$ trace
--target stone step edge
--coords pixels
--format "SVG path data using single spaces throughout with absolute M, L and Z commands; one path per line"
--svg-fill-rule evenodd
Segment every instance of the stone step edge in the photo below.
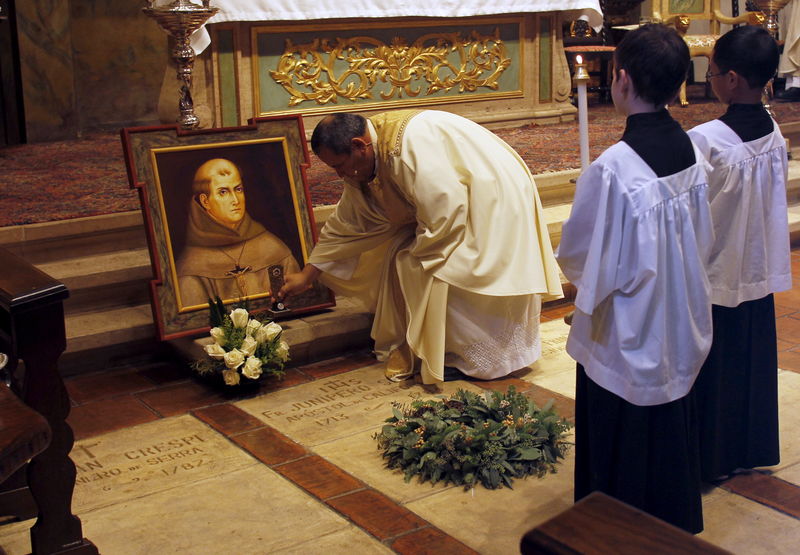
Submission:
M 109 232 L 143 225 L 141 210 L 130 211 L 47 222 L 0 227 L 0 246 L 31 241 L 51 240 L 94 232 Z M 574 192 L 574 181 L 580 173 L 580 169 L 567 169 L 559 171 L 534 174 L 534 178 L 543 204 L 547 204 L 552 199 L 557 199 Z M 786 137 L 797 136 L 800 140 L 800 121 L 779 124 L 781 131 Z M 335 205 L 323 205 L 313 209 L 318 227 L 332 211 Z M 800 141 L 790 141 L 790 147 L 799 146 Z
M 94 233 L 109 233 L 143 226 L 143 218 L 141 210 L 133 210 L 99 215 L 36 223 L 0 227 L 0 246 L 31 242 L 46 241 L 62 239 Z
M 65 284 L 70 290 L 85 289 L 122 282 L 143 279 L 148 280 L 152 277 L 150 256 L 147 248 L 121 250 L 56 260 L 49 262 L 36 264 L 37 268 Z
M 328 355 L 338 349 L 367 345 L 373 317 L 353 299 L 342 297 L 337 299 L 336 306 L 321 312 L 281 322 L 284 329 L 284 338 L 291 345 L 293 359 L 305 360 Z M 158 343 L 150 305 L 145 304 L 132 307 L 66 317 L 67 337 L 67 347 L 64 353 L 73 359 L 83 353 L 126 344 L 137 344 L 149 340 Z M 190 359 L 202 358 L 204 352 L 192 351 L 195 342 L 202 339 L 206 333 L 195 336 L 165 341 Z
M 10 245 L 27 242 L 57 240 L 91 233 L 104 232 L 108 233 L 143 226 L 143 218 L 140 210 L 130 211 L 47 222 L 0 227 L 0 245 Z M 555 172 L 550 172 L 534 176 L 542 198 L 549 194 L 560 197 L 564 190 L 570 191 L 569 180 L 574 178 L 579 174 L 579 170 L 566 170 Z M 313 208 L 315 220 L 319 228 L 334 209 L 336 205 L 324 205 Z
M 67 344 L 67 353 L 106 346 L 121 342 L 131 342 L 155 337 L 155 328 L 152 317 L 151 305 L 147 303 L 131 307 L 125 307 L 91 313 L 67 314 L 65 318 L 68 333 Z M 293 334 L 298 334 L 311 344 L 322 337 L 310 335 L 306 325 L 316 325 L 332 326 L 334 332 L 358 331 L 346 326 L 335 318 L 328 320 L 326 314 L 318 314 L 290 321 L 286 339 L 296 339 Z M 789 224 L 791 241 L 793 245 L 800 243 L 800 203 L 790 206 L 789 215 Z M 365 327 L 370 319 L 369 314 L 364 311 L 353 310 L 354 301 L 346 297 L 337 297 L 337 305 L 331 312 L 340 312 L 346 308 L 351 319 L 357 313 Z M 566 298 L 570 297 L 569 291 L 571 287 L 562 275 Z M 95 330 L 90 333 L 82 332 L 87 328 Z M 560 238 L 560 221 L 558 227 L 558 235 Z M 564 301 L 555 301 L 550 304 L 556 304 Z M 108 324 L 102 325 L 103 319 Z M 557 245 L 557 237 L 553 241 Z
M 27 242 L 56 240 L 99 232 L 109 233 L 143 226 L 143 218 L 140 210 L 122 212 L 47 222 L 0 227 L 0 245 L 10 245 Z M 575 181 L 580 174 L 580 169 L 569 169 L 533 175 L 543 206 L 561 204 L 571 199 L 574 194 Z M 790 178 L 786 188 L 792 190 L 800 189 L 800 161 L 790 161 Z M 335 209 L 335 205 L 324 205 L 312 208 L 318 229 Z M 792 126 L 796 128 L 800 135 L 800 121 Z
M 49 222 L 0 227 L 0 245 L 5 246 L 28 242 L 43 241 L 51 241 L 100 232 L 108 233 L 144 226 L 141 211 L 135 210 L 124 212 Z M 574 194 L 575 181 L 580 174 L 580 169 L 569 169 L 533 175 L 535 180 L 542 204 L 545 208 L 570 202 Z M 789 179 L 787 186 L 787 193 L 800 192 L 800 160 L 790 162 Z M 318 230 L 334 210 L 336 205 L 324 205 L 313 208 L 315 222 Z M 45 264 L 57 263 L 59 259 L 55 259 Z M 800 121 L 796 125 L 800 134 Z
M 152 277 L 148 252 L 146 248 L 128 250 L 128 255 L 140 262 L 125 268 L 105 269 L 105 262 L 118 257 L 118 253 L 105 253 L 41 264 L 37 266 L 53 277 L 64 282 L 71 291 L 84 293 L 94 288 L 129 282 L 138 287 L 142 282 L 148 282 Z M 572 193 L 570 188 L 574 189 L 574 183 L 570 183 L 569 178 L 578 174 L 576 169 L 537 176 L 540 187 L 557 195 L 568 198 Z M 554 248 L 560 243 L 561 226 L 564 220 L 568 217 L 571 203 L 563 202 L 559 204 L 552 204 L 544 208 L 551 240 Z M 800 243 L 800 203 L 790 203 L 789 217 L 792 244 Z M 791 193 L 800 193 L 800 161 L 792 164 L 790 171 L 793 176 L 790 182 L 790 196 L 800 197 Z M 98 217 L 116 227 L 122 227 L 112 220 L 120 219 L 123 227 L 136 222 L 136 217 Z M 83 273 L 70 272 L 63 273 L 58 269 L 73 264 L 89 268 L 101 268 L 100 272 L 92 270 Z M 334 206 L 325 206 L 314 210 L 320 225 L 333 210 Z M 76 315 L 86 315 L 92 307 L 73 307 L 67 311 Z
M 64 283 L 71 291 L 82 291 L 96 287 L 137 280 L 149 281 L 152 277 L 148 248 L 127 249 L 125 256 L 135 263 L 122 266 L 118 264 L 119 252 L 103 253 L 54 261 L 36 265 L 39 269 Z M 552 203 L 543 207 L 554 249 L 559 243 L 562 224 L 570 214 L 571 202 L 566 201 L 557 204 Z M 549 176 L 551 191 L 559 189 L 563 192 L 558 194 L 568 199 L 572 192 L 564 193 L 571 186 L 574 190 L 574 184 L 564 183 L 563 178 L 575 172 L 558 172 L 562 174 Z M 792 200 L 800 199 L 800 161 L 790 170 L 794 176 L 790 179 L 789 196 Z M 321 225 L 333 210 L 335 206 L 324 206 L 314 210 L 317 215 L 317 222 Z M 790 200 L 790 210 L 799 204 Z M 798 230 L 793 227 L 790 231 L 795 235 Z M 76 271 L 76 268 L 86 268 L 84 272 Z
M 369 336 L 372 324 L 372 316 L 357 302 L 351 298 L 337 298 L 337 305 L 331 309 L 322 312 L 291 320 L 278 322 L 284 327 L 282 337 L 290 346 L 290 355 L 295 362 L 319 359 L 352 347 L 363 347 L 368 345 L 370 340 Z M 203 347 L 212 340 L 206 333 L 199 336 L 181 338 L 170 341 L 173 347 L 187 360 L 199 360 L 206 357 Z
M 87 313 L 67 314 L 65 320 L 67 335 L 67 354 L 108 347 L 116 344 L 140 342 L 144 340 L 156 340 L 156 331 L 150 302 L 137 305 Z M 337 297 L 335 306 L 330 309 L 289 320 L 279 322 L 285 329 L 285 339 L 292 345 L 301 345 L 308 355 L 326 348 L 335 347 L 338 341 L 346 341 L 346 335 L 355 334 L 362 338 L 368 338 L 373 318 L 358 301 L 348 297 Z M 197 336 L 168 341 L 177 346 L 196 342 Z M 571 287 L 563 277 L 566 299 L 572 298 Z M 563 303 L 564 299 L 546 302 L 545 306 Z M 330 342 L 329 346 L 319 342 Z
M 136 306 L 65 316 L 68 332 L 67 349 L 69 353 L 97 348 L 107 347 L 118 343 L 133 342 L 155 338 L 155 327 L 152 317 L 151 305 L 147 303 Z M 330 310 L 286 322 L 286 340 L 304 351 L 304 358 L 312 358 L 324 349 L 333 350 L 337 341 L 349 334 L 355 334 L 353 341 L 365 341 L 368 336 L 372 317 L 354 300 L 346 297 L 337 297 L 337 306 Z M 800 242 L 800 203 L 790 206 L 789 221 L 790 234 L 793 244 Z M 197 354 L 196 337 L 172 341 L 181 351 Z M 575 296 L 571 286 L 562 275 L 566 299 Z M 556 222 L 557 231 L 560 237 L 560 222 Z M 565 300 L 557 300 L 545 304 L 557 304 Z M 551 236 L 556 230 L 551 228 Z M 86 329 L 94 330 L 87 334 Z

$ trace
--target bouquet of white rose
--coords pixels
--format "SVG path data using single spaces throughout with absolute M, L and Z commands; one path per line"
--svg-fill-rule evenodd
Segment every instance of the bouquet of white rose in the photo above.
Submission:
M 262 320 L 251 317 L 246 308 L 234 308 L 228 314 L 219 298 L 209 304 L 211 311 L 211 326 L 210 334 L 214 341 L 204 347 L 209 359 L 193 362 L 193 368 L 201 375 L 220 374 L 225 384 L 229 386 L 258 381 L 266 376 L 282 377 L 284 373 L 283 368 L 289 357 L 289 345 L 281 339 L 283 328 L 272 320 Z

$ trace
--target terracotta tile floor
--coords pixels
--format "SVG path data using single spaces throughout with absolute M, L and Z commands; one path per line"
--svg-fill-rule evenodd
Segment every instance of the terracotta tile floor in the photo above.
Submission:
M 159 364 L 72 377 L 66 381 L 73 405 L 69 420 L 83 453 L 105 438 L 128 433 L 181 417 L 228 441 L 233 450 L 253 463 L 255 471 L 266 468 L 303 494 L 307 507 L 331 512 L 345 522 L 346 529 L 324 537 L 330 541 L 339 534 L 357 534 L 359 544 L 343 540 L 327 550 L 333 553 L 349 553 L 372 552 L 459 554 L 498 552 L 474 542 L 456 526 L 449 528 L 421 515 L 428 495 L 439 490 L 425 490 L 410 502 L 402 502 L 366 477 L 340 467 L 330 456 L 320 456 L 318 447 L 303 444 L 237 405 L 245 398 L 232 396 L 195 380 L 180 362 L 166 361 Z M 715 509 L 735 502 L 749 503 L 755 517 L 738 522 L 754 539 L 760 535 L 759 528 L 777 518 L 781 532 L 790 535 L 782 545 L 800 545 L 800 445 L 796 428 L 781 437 L 794 457 L 775 473 L 769 469 L 738 476 L 715 486 L 709 485 L 708 506 Z M 800 371 L 800 280 L 792 291 L 775 295 L 780 365 L 793 388 L 782 401 L 800 402 L 800 381 L 791 377 Z M 371 354 L 360 351 L 290 370 L 286 380 L 251 394 L 272 396 L 297 385 L 318 383 L 375 364 Z M 530 371 L 521 371 L 518 375 L 493 382 L 472 384 L 503 392 L 512 384 L 540 405 L 552 398 L 559 413 L 570 419 L 574 414 L 574 399 L 528 381 Z M 759 552 L 754 547 L 714 530 L 721 529 L 714 512 L 706 508 L 708 541 L 731 542 L 738 552 Z M 571 308 L 570 303 L 545 308 L 541 321 L 556 325 Z M 193 549 L 181 547 L 181 542 L 161 538 L 162 552 L 195 553 Z M 208 547 L 207 553 L 266 552 L 256 545 L 243 548 Z M 14 536 L 0 528 L 0 546 L 14 538 L 24 543 L 25 527 Z M 275 551 L 289 553 L 308 552 L 306 542 L 292 547 L 290 543 Z M 121 542 L 105 551 L 112 553 L 140 553 Z M 800 249 L 792 253 L 793 274 L 800 277 Z M 200 487 L 207 478 L 183 483 L 182 488 Z M 193 466 L 176 458 L 174 472 Z M 81 514 L 85 533 L 94 513 Z M 146 448 L 150 454 L 166 449 L 161 443 Z M 571 467 L 558 472 L 562 480 L 570 480 Z M 516 538 L 505 539 L 507 545 L 516 545 Z M 775 537 L 774 530 L 765 528 L 763 533 Z M 521 508 L 528 498 L 517 498 Z M 221 491 L 220 504 L 229 493 Z M 207 441 L 198 432 L 191 436 Z M 465 522 L 464 530 L 477 524 Z
M 792 290 L 775 294 L 776 314 L 776 323 L 778 331 L 779 367 L 785 370 L 800 372 L 800 326 L 797 325 L 800 321 L 800 250 L 794 249 L 792 253 L 792 271 L 794 278 L 794 286 Z

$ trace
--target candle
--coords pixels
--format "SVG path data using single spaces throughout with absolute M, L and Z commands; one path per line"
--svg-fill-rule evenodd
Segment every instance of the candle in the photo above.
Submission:
M 577 55 L 575 59 L 575 70 L 574 81 L 576 84 L 578 96 L 578 111 L 579 137 L 581 168 L 583 172 L 588 167 L 589 163 L 588 117 L 587 96 L 587 83 L 589 79 L 589 75 L 581 55 Z

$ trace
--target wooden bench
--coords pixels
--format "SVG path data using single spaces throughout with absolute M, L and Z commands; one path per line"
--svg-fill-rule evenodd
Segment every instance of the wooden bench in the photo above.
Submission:
M 21 519 L 39 515 L 30 531 L 32 553 L 39 554 L 96 555 L 98 549 L 82 536 L 81 521 L 70 511 L 76 473 L 75 466 L 68 456 L 74 443 L 72 431 L 66 421 L 70 408 L 70 401 L 58 369 L 58 359 L 66 348 L 63 302 L 69 295 L 66 287 L 7 250 L 0 248 L 0 352 L 8 354 L 11 389 L 0 383 L 1 401 L 13 417 L 10 429 L 22 434 L 33 434 L 24 446 L 9 444 L 9 451 L 15 453 L 10 469 L 23 459 L 23 465 L 0 486 L 0 514 L 16 516 Z M 12 423 L 16 419 L 37 419 L 36 413 L 45 421 L 36 423 L 34 431 L 21 432 L 24 423 Z M 19 360 L 24 360 L 24 376 L 18 377 L 15 372 Z M 40 451 L 25 465 L 24 459 L 35 450 Z M 49 445 L 42 435 L 48 427 Z M 13 400 L 15 393 L 24 405 Z
M 4 482 L 15 472 L 36 455 L 43 451 L 49 445 L 51 438 L 50 427 L 45 419 L 22 402 L 4 383 L 0 383 L 0 483 Z
M 731 554 L 726 551 L 638 509 L 600 492 L 593 492 L 565 511 L 527 532 L 522 538 L 520 547 L 522 555 L 557 554 L 569 554 L 606 555 L 610 553 L 617 555 L 640 555 L 644 553 L 699 554 Z

